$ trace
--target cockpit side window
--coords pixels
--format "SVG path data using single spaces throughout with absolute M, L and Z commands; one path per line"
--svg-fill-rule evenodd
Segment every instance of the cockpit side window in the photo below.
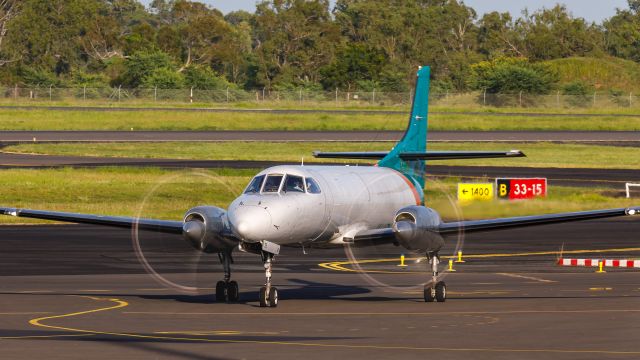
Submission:
M 303 178 L 299 176 L 291 175 L 287 175 L 286 178 L 285 182 L 284 191 L 287 193 L 294 193 L 296 192 L 303 193 L 305 192 Z
M 244 193 L 246 194 L 250 194 L 259 193 L 265 178 L 265 175 L 262 175 L 254 177 L 246 189 Z
M 320 194 L 321 192 L 321 190 L 317 182 L 312 178 L 307 177 L 306 180 L 306 189 L 308 193 L 313 194 Z
M 282 183 L 283 175 L 275 174 L 271 174 L 273 175 L 268 175 L 265 182 L 263 190 L 263 193 L 275 193 L 279 192 L 281 181 Z

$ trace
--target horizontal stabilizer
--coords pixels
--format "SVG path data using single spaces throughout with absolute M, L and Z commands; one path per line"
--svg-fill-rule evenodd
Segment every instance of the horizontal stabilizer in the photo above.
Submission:
M 512 157 L 526 157 L 524 153 L 518 150 L 512 150 L 510 151 L 440 151 L 416 152 L 407 152 L 397 154 L 401 159 L 406 161 L 419 160 L 444 160 L 467 159 L 499 158 Z M 313 155 L 317 158 L 355 159 L 364 160 L 374 160 L 384 158 L 389 152 L 314 152 Z
M 323 158 L 346 159 L 355 159 L 372 160 L 381 159 L 385 157 L 389 152 L 319 152 L 317 151 L 312 153 L 315 158 Z

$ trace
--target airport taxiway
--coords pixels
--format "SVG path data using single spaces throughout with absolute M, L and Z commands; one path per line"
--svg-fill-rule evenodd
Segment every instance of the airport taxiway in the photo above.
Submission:
M 626 182 L 640 182 L 640 170 L 632 169 L 596 169 L 574 168 L 542 168 L 520 167 L 463 166 L 428 165 L 427 170 L 427 176 L 434 178 L 448 177 L 453 176 L 465 179 L 480 179 L 484 182 L 487 178 L 510 177 L 546 177 L 550 185 L 590 187 L 595 186 L 616 189 L 622 194 Z M 210 160 L 128 158 L 78 156 L 44 155 L 9 153 L 0 151 L 0 168 L 35 168 L 58 167 L 145 166 L 165 168 L 224 168 L 247 169 L 262 169 L 273 166 L 287 164 L 286 162 L 266 161 Z M 288 163 L 294 165 L 299 163 Z M 323 162 L 319 164 L 329 164 Z M 342 163 L 333 163 L 338 165 Z
M 274 280 L 280 291 L 280 306 L 273 309 L 259 308 L 256 298 L 264 277 L 258 256 L 238 252 L 232 277 L 240 283 L 241 301 L 236 304 L 214 303 L 211 287 L 221 276 L 215 256 L 197 257 L 181 239 L 166 235 L 141 235 L 143 252 L 161 276 L 183 285 L 202 288 L 196 295 L 186 295 L 157 283 L 143 271 L 132 249 L 129 231 L 77 225 L 2 226 L 0 248 L 0 358 L 182 358 L 205 359 L 301 358 L 314 359 L 334 358 L 373 359 L 405 358 L 474 359 L 634 359 L 640 357 L 640 273 L 630 270 L 611 270 L 597 275 L 592 268 L 560 268 L 554 264 L 560 250 L 571 257 L 640 257 L 640 220 L 605 220 L 469 235 L 462 246 L 467 262 L 455 265 L 456 272 L 443 274 L 450 294 L 446 303 L 423 303 L 420 284 L 427 280 L 426 263 L 416 263 L 408 252 L 407 268 L 397 267 L 400 248 L 385 246 L 352 249 L 358 260 L 375 260 L 362 265 L 364 273 L 355 272 L 342 249 L 309 249 L 305 256 L 300 248 L 286 248 L 275 264 Z M 442 255 L 454 255 L 456 243 L 451 241 Z

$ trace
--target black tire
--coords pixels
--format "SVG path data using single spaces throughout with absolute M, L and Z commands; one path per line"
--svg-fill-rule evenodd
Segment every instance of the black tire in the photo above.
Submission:
M 239 301 L 239 287 L 237 282 L 235 281 L 230 281 L 227 285 L 227 287 L 228 301 L 232 302 L 236 302 Z
M 266 287 L 261 287 L 259 293 L 259 297 L 260 307 L 267 307 L 268 305 L 266 290 Z
M 437 302 L 445 302 L 446 300 L 446 285 L 443 281 L 439 281 L 436 285 L 435 289 Z
M 228 298 L 228 291 L 227 284 L 223 281 L 218 281 L 216 285 L 216 301 L 219 302 L 226 302 Z
M 430 286 L 425 286 L 424 289 L 424 298 L 425 302 L 434 302 L 435 298 L 433 294 L 432 289 Z
M 269 306 L 272 307 L 277 307 L 278 303 L 278 293 L 277 288 L 273 287 L 271 287 L 269 295 Z

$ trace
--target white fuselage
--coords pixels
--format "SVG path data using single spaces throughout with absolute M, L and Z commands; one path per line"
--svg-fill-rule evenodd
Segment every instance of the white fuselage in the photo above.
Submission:
M 232 202 L 228 210 L 228 218 L 233 232 L 244 241 L 255 242 L 265 240 L 279 244 L 318 242 L 342 243 L 344 238 L 350 238 L 359 231 L 390 226 L 397 210 L 406 206 L 420 204 L 421 200 L 418 189 L 407 178 L 397 171 L 387 168 L 368 166 L 277 166 L 266 169 L 255 176 L 259 179 L 263 174 L 267 179 L 271 175 L 284 175 L 278 191 L 272 186 L 268 190 L 263 184 L 258 191 L 247 191 Z M 305 179 L 306 191 L 286 191 L 286 177 Z M 320 191 L 309 191 L 309 179 L 314 179 Z M 270 186 L 276 182 L 271 180 Z

